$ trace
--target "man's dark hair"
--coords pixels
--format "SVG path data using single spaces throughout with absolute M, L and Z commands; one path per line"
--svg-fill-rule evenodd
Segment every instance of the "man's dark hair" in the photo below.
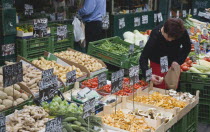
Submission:
M 170 18 L 165 22 L 164 27 L 164 31 L 168 36 L 169 37 L 177 39 L 181 37 L 185 31 L 185 28 L 182 20 L 178 18 Z

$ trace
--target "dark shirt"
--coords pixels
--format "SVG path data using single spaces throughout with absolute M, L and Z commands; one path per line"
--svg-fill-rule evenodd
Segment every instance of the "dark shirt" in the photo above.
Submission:
M 166 56 L 168 57 L 168 61 L 169 67 L 174 61 L 181 65 L 185 60 L 191 50 L 191 43 L 187 30 L 185 30 L 184 34 L 178 39 L 171 41 L 167 41 L 164 37 L 161 32 L 162 24 L 154 29 L 153 29 L 150 35 L 150 37 L 144 48 L 140 58 L 140 67 L 142 71 L 143 75 L 144 78 L 145 76 L 146 70 L 148 70 L 148 59 L 153 62 L 160 64 L 160 58 L 164 56 Z

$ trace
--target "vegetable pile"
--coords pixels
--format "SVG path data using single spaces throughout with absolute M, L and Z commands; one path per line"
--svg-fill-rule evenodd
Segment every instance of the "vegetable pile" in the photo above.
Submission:
M 98 79 L 96 76 L 95 78 L 86 80 L 81 83 L 82 84 L 81 88 L 88 87 L 89 88 L 93 88 L 94 89 L 98 87 Z
M 80 64 L 84 66 L 89 70 L 87 71 L 93 72 L 99 70 L 103 68 L 102 64 L 100 63 L 94 58 L 88 55 L 84 54 L 80 52 L 67 51 L 63 51 L 59 53 L 55 53 L 53 54 L 59 57 L 63 58 L 67 60 L 72 61 L 76 63 Z
M 23 109 L 19 111 L 17 110 L 12 114 L 8 116 L 7 117 L 6 126 L 6 130 L 9 132 L 37 132 L 42 130 L 45 129 L 45 124 L 49 121 L 48 114 L 42 107 L 36 106 L 24 106 L 24 108 Z

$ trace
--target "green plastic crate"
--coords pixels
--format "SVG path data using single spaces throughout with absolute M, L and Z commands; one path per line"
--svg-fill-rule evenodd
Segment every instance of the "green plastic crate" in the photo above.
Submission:
M 210 124 L 210 105 L 209 101 L 207 102 L 200 101 L 199 104 L 199 122 Z
M 105 62 L 118 67 L 128 69 L 133 66 L 138 65 L 139 61 L 140 60 L 135 57 L 139 56 L 140 58 L 140 53 L 142 49 L 139 48 L 141 47 L 135 46 L 135 50 L 133 54 L 134 55 L 122 55 L 111 53 L 102 49 L 98 48 L 98 44 L 99 45 L 103 43 L 107 40 L 110 42 L 114 43 L 118 43 L 123 45 L 127 47 L 128 49 L 131 44 L 126 42 L 122 40 L 118 37 L 111 37 L 113 38 L 103 39 L 98 41 L 92 42 L 89 43 L 88 52 L 88 54 L 100 59 L 104 61 Z
M 16 55 L 14 53 L 13 55 L 1 56 L 0 57 L 0 66 L 1 66 L 5 65 L 5 61 L 14 62 L 16 62 Z
M 44 38 L 39 38 L 23 39 L 17 39 L 16 42 L 16 46 L 17 54 L 25 58 L 30 59 L 39 58 L 37 57 L 43 56 L 44 51 L 52 52 L 53 48 L 52 37 L 42 37 Z
M 195 95 L 197 90 L 201 91 L 200 92 L 199 98 L 200 100 L 202 99 L 206 100 L 210 100 L 210 84 L 201 83 L 197 83 L 185 82 L 187 83 L 183 82 L 180 82 L 180 87 L 182 92 L 189 92 L 194 95 Z M 210 105 L 210 102 L 209 103 Z
M 189 82 L 204 83 L 209 83 L 210 85 L 210 74 L 195 73 L 186 72 L 182 72 L 180 76 L 180 80 L 184 82 Z
M 7 36 L 0 36 L 0 39 L 1 45 L 8 44 L 10 44 L 15 43 L 16 35 L 11 35 Z
M 73 25 L 67 24 L 63 24 L 56 23 L 52 24 L 49 24 L 49 26 L 51 31 L 51 35 L 56 35 L 57 33 L 57 28 L 58 26 L 67 25 L 67 30 L 71 32 L 73 31 Z
M 0 9 L 0 33 L 1 37 L 2 35 L 4 36 L 9 35 L 13 35 L 15 34 L 16 36 L 16 9 L 14 8 L 10 8 L 12 9 Z
M 9 9 L 7 8 L 12 8 L 14 3 L 14 0 L 0 0 L 0 8 L 4 8 Z

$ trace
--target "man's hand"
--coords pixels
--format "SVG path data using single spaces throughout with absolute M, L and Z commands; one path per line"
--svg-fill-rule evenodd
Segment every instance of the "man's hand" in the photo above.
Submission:
M 162 83 L 163 81 L 163 77 L 158 76 L 153 74 L 152 77 L 151 81 L 156 85 L 158 85 Z
M 171 67 L 174 71 L 175 67 L 180 66 L 177 62 L 173 62 L 171 66 Z

